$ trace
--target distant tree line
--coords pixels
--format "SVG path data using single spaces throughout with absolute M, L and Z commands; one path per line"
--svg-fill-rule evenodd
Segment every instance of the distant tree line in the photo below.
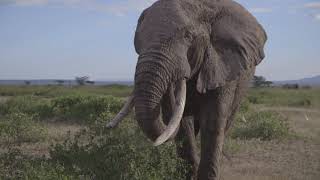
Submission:
M 311 89 L 312 87 L 308 85 L 302 86 L 298 85 L 300 84 L 294 83 L 296 84 L 286 84 L 282 85 L 282 88 L 287 89 Z
M 266 87 L 271 87 L 273 84 L 273 82 L 269 81 L 267 81 L 265 77 L 261 76 L 254 76 L 253 80 L 252 81 L 253 87 L 257 88 Z M 294 83 L 292 84 L 284 84 L 279 86 L 283 88 L 284 89 L 311 89 L 312 87 L 307 85 L 303 86 L 298 85 L 300 84 Z

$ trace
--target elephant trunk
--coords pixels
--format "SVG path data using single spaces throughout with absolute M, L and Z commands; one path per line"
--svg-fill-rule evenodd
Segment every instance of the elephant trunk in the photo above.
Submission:
M 136 68 L 135 79 L 134 103 L 135 107 L 135 114 L 139 125 L 145 134 L 150 140 L 155 141 L 162 133 L 165 129 L 165 125 L 160 117 L 160 103 L 163 95 L 166 91 L 170 82 L 171 74 L 163 63 L 164 61 L 158 57 L 153 55 L 151 57 L 150 55 L 146 56 L 141 55 L 139 58 L 138 63 Z

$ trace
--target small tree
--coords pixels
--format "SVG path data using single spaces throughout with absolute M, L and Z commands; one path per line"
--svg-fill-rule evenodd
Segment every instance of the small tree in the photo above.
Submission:
M 266 81 L 266 78 L 262 76 L 254 76 L 253 81 L 253 86 L 256 87 L 269 87 L 274 83 L 271 81 Z
M 63 85 L 65 81 L 63 80 L 58 80 L 54 81 L 59 84 L 57 85 Z
M 86 81 L 87 84 L 94 85 L 95 83 L 95 81 Z
M 88 76 L 84 76 L 82 77 L 76 77 L 75 79 L 78 85 L 85 85 L 85 84 L 89 79 L 89 77 Z
M 269 87 L 274 83 L 271 81 L 265 81 L 264 84 L 265 87 Z
M 30 85 L 31 83 L 32 82 L 27 80 L 23 82 L 26 84 L 24 85 Z

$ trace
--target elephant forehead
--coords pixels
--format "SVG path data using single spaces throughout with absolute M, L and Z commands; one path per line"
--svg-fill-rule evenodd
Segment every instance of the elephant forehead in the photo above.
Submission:
M 141 22 L 137 28 L 138 33 L 144 34 L 144 38 L 148 37 L 158 37 L 154 35 L 162 34 L 164 36 L 171 36 L 175 34 L 178 30 L 183 28 L 193 23 L 190 18 L 185 12 L 185 8 L 181 6 L 181 2 L 176 0 L 172 0 L 170 1 L 159 1 L 155 3 L 145 11 L 142 15 Z

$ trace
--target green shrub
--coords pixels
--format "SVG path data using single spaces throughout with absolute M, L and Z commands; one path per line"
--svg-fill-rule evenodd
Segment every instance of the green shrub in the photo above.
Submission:
M 52 160 L 64 166 L 66 174 L 74 174 L 78 176 L 82 176 L 91 177 L 91 179 L 130 179 L 134 180 L 147 179 L 151 179 L 155 180 L 159 179 L 184 179 L 186 172 L 186 165 L 183 160 L 179 159 L 176 154 L 176 148 L 174 144 L 167 144 L 160 147 L 154 147 L 145 139 L 140 130 L 134 125 L 129 122 L 125 122 L 122 127 L 114 130 L 109 130 L 103 129 L 101 125 L 97 125 L 81 132 L 72 140 L 70 139 L 62 144 L 58 144 L 53 147 L 50 153 Z
M 14 112 L 16 113 L 9 114 L 4 117 L 0 122 L 0 134 L 1 136 L 0 141 L 3 141 L 9 143 L 14 142 L 12 143 L 19 142 L 35 142 L 43 140 L 47 137 L 47 130 L 37 122 L 36 117 L 23 113 L 19 112 Z
M 3 104 L 0 104 L 0 113 L 4 115 L 7 114 L 13 113 L 20 112 L 33 116 L 35 115 L 40 117 L 41 119 L 45 118 L 49 118 L 53 116 L 52 106 L 51 108 L 50 100 L 33 96 L 19 96 L 11 98 Z
M 248 139 L 255 138 L 263 140 L 268 140 L 281 138 L 285 137 L 289 135 L 289 128 L 288 123 L 287 123 L 285 118 L 279 114 L 275 112 L 272 112 L 269 111 L 265 112 L 252 112 L 245 115 L 239 115 L 233 128 L 231 133 L 231 137 L 233 138 Z
M 42 120 L 55 117 L 61 120 L 76 120 L 76 122 L 84 123 L 89 124 L 93 122 L 104 113 L 117 113 L 121 108 L 123 104 L 123 99 L 110 96 L 83 95 L 82 95 L 70 95 L 66 96 L 61 96 L 56 98 L 50 99 L 33 96 L 23 96 L 13 97 L 9 100 L 4 103 L 0 103 L 0 114 L 4 115 L 19 112 L 33 116 L 38 116 Z
M 9 151 L 5 153 L 0 154 L 0 179 L 20 179 L 43 180 L 49 180 L 62 179 L 66 180 L 71 179 L 80 179 L 77 177 L 63 173 L 64 167 L 58 164 L 52 163 L 48 160 L 44 158 L 39 158 L 35 159 L 25 155 L 18 149 L 9 149 Z
M 52 103 L 55 115 L 63 119 L 76 119 L 80 121 L 80 122 L 84 122 L 89 124 L 93 122 L 105 112 L 116 113 L 122 108 L 123 102 L 120 98 L 118 98 L 111 96 L 91 96 L 75 95 L 70 96 L 65 96 L 59 97 L 53 100 Z

